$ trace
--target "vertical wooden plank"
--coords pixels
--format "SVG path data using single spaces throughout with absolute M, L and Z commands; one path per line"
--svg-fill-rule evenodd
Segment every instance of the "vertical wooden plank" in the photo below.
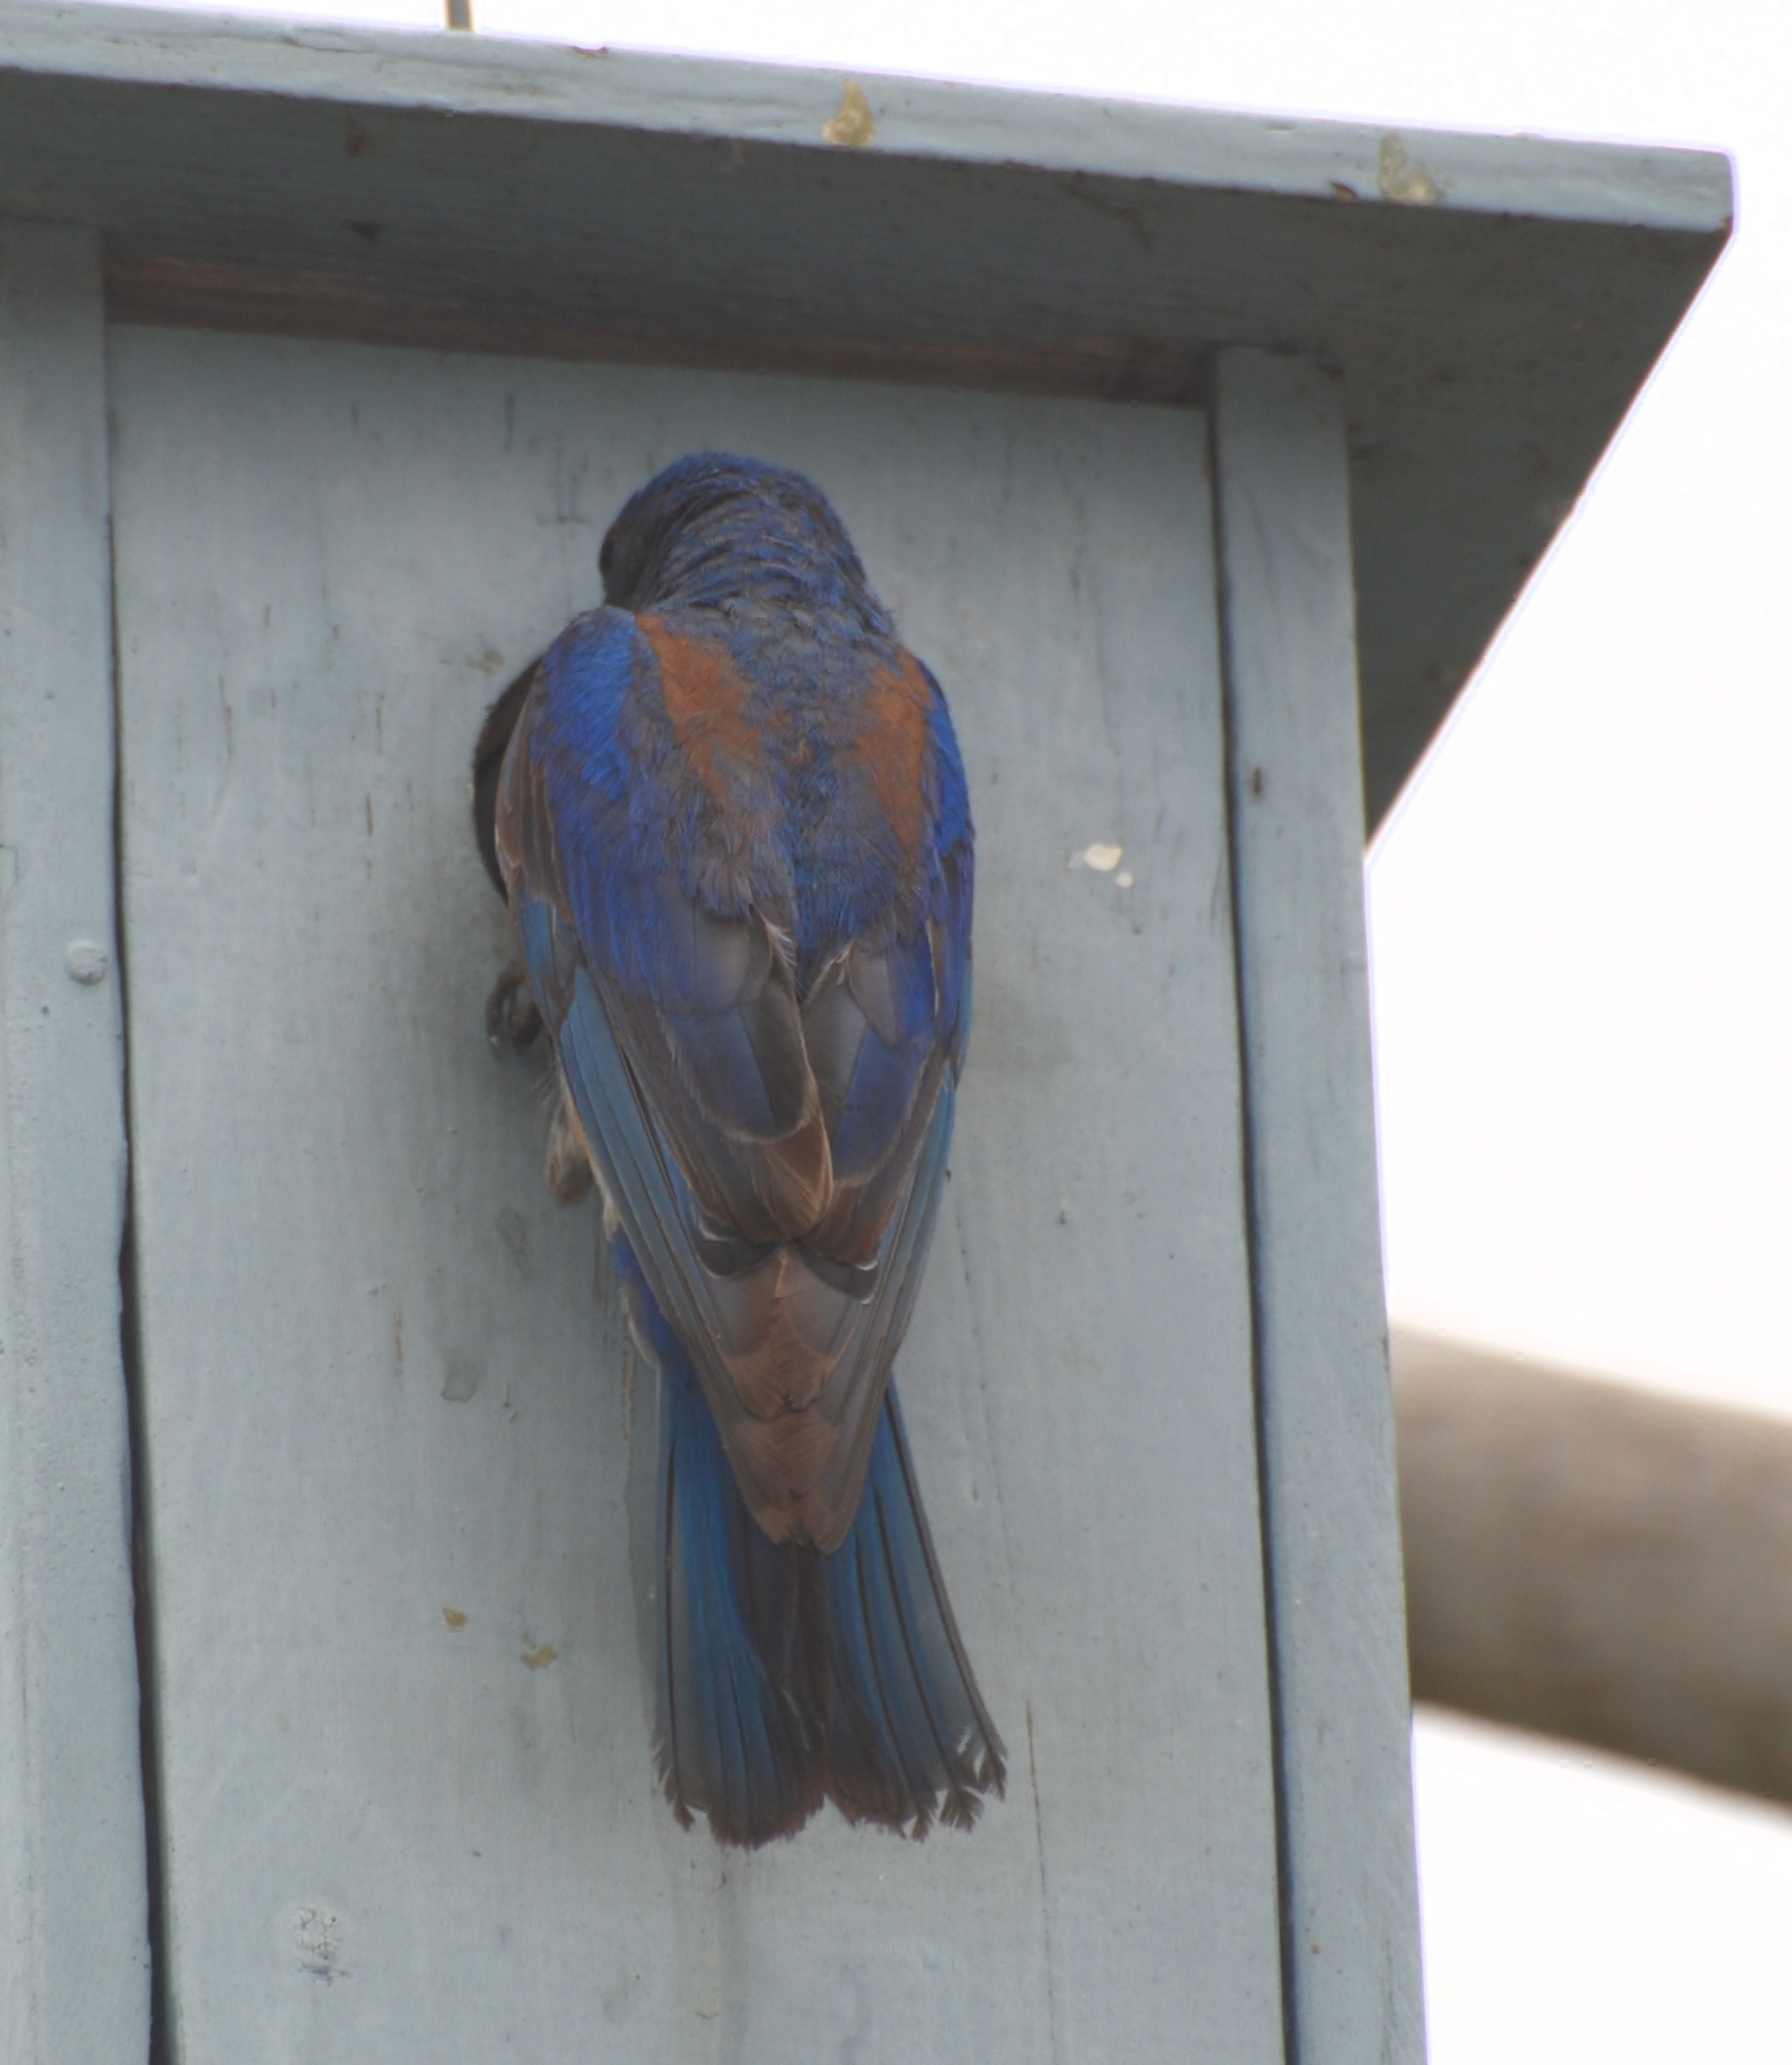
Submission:
M 144 1827 L 129 1548 L 129 1457 L 118 1298 L 125 1165 L 121 1018 L 114 934 L 112 687 L 104 332 L 96 239 L 82 232 L 0 225 L 0 2056 L 33 2065 L 146 2056 L 148 2009 Z
M 1218 356 L 1214 400 L 1246 1144 L 1251 1204 L 1257 1366 L 1278 1744 L 1285 1977 L 1292 2052 L 1302 2065 L 1410 2061 L 1423 2055 L 1402 1591 L 1380 1253 L 1361 873 L 1363 834 L 1347 455 L 1338 382 L 1310 361 L 1236 349 Z
M 153 1464 L 170 1970 L 181 2065 L 563 2057 L 589 2046 L 618 2064 L 824 2057 L 944 2065 L 1072 2059 L 1270 2065 L 1282 2054 L 1275 1859 L 1210 495 L 1198 414 L 949 394 L 119 330 L 112 356 L 127 906 L 146 1424 Z M 941 1561 L 1010 1762 L 1010 1791 L 976 1830 L 910 1844 L 824 1816 L 793 1841 L 748 1857 L 676 1827 L 653 1784 L 627 1545 L 626 1480 L 650 1409 L 594 1282 L 595 1213 L 559 1213 L 543 1192 L 538 1071 L 489 1053 L 480 1006 L 509 948 L 467 829 L 465 761 L 484 701 L 597 588 L 597 544 L 625 493 L 679 452 L 722 444 L 807 468 L 835 495 L 875 578 L 952 695 L 979 820 L 977 1024 L 942 1227 L 898 1375 Z M 1125 846 L 1124 866 L 1067 865 L 1098 842 Z

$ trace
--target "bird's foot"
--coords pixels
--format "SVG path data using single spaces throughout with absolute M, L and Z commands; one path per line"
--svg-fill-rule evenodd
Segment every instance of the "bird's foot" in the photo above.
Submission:
M 563 1080 L 550 1127 L 545 1163 L 546 1186 L 559 1204 L 565 1206 L 577 1203 L 592 1190 L 594 1179 L 587 1152 L 569 1105 Z
M 512 963 L 501 973 L 487 999 L 484 1015 L 487 1036 L 494 1049 L 506 1044 L 518 1051 L 527 1050 L 542 1030 L 542 1019 L 520 964 Z

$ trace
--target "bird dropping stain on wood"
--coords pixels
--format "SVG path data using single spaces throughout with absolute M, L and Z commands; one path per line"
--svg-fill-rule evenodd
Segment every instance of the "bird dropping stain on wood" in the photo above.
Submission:
M 1101 873 L 1109 873 L 1119 866 L 1125 852 L 1124 846 L 1117 842 L 1096 841 L 1073 853 L 1066 861 L 1066 867 L 1071 870 L 1087 868 Z

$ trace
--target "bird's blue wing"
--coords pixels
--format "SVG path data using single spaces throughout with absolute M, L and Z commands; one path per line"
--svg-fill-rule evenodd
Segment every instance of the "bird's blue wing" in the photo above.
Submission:
M 970 829 L 954 826 L 950 757 L 934 820 L 956 837 L 927 876 L 927 906 L 873 947 L 854 940 L 799 1004 L 787 951 L 760 912 L 722 913 L 688 893 L 667 859 L 692 796 L 689 769 L 656 743 L 641 713 L 643 682 L 667 663 L 623 612 L 605 609 L 575 624 L 545 659 L 513 737 L 498 799 L 498 842 L 528 982 L 554 1035 L 564 1081 L 595 1165 L 655 1296 L 688 1349 L 749 1506 L 768 1535 L 836 1544 L 852 1522 L 891 1365 L 913 1304 L 943 1174 L 968 1001 Z

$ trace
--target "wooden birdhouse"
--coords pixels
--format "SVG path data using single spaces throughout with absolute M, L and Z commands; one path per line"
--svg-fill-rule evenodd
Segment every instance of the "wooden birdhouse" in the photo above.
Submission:
M 1290 121 L 710 62 L 5 1 L 0 21 L 0 2042 L 20 2060 L 142 2059 L 190 2065 L 457 2060 L 1415 2061 L 1421 2052 L 1403 1634 L 1379 1250 L 1360 870 L 1363 845 L 1558 527 L 1727 235 L 1729 171 L 1713 156 Z M 897 623 L 951 696 L 979 830 L 976 1019 L 943 1208 L 898 1371 L 938 1554 L 1010 1769 L 976 1829 L 908 1841 L 822 1815 L 792 1840 L 749 1853 L 678 1826 L 656 1787 L 629 1542 L 646 1383 L 600 1267 L 597 1214 L 547 1195 L 539 1068 L 490 1048 L 482 1009 L 510 939 L 468 825 L 468 756 L 497 691 L 599 592 L 597 547 L 621 501 L 668 460 L 712 446 L 801 468 L 832 496 Z

